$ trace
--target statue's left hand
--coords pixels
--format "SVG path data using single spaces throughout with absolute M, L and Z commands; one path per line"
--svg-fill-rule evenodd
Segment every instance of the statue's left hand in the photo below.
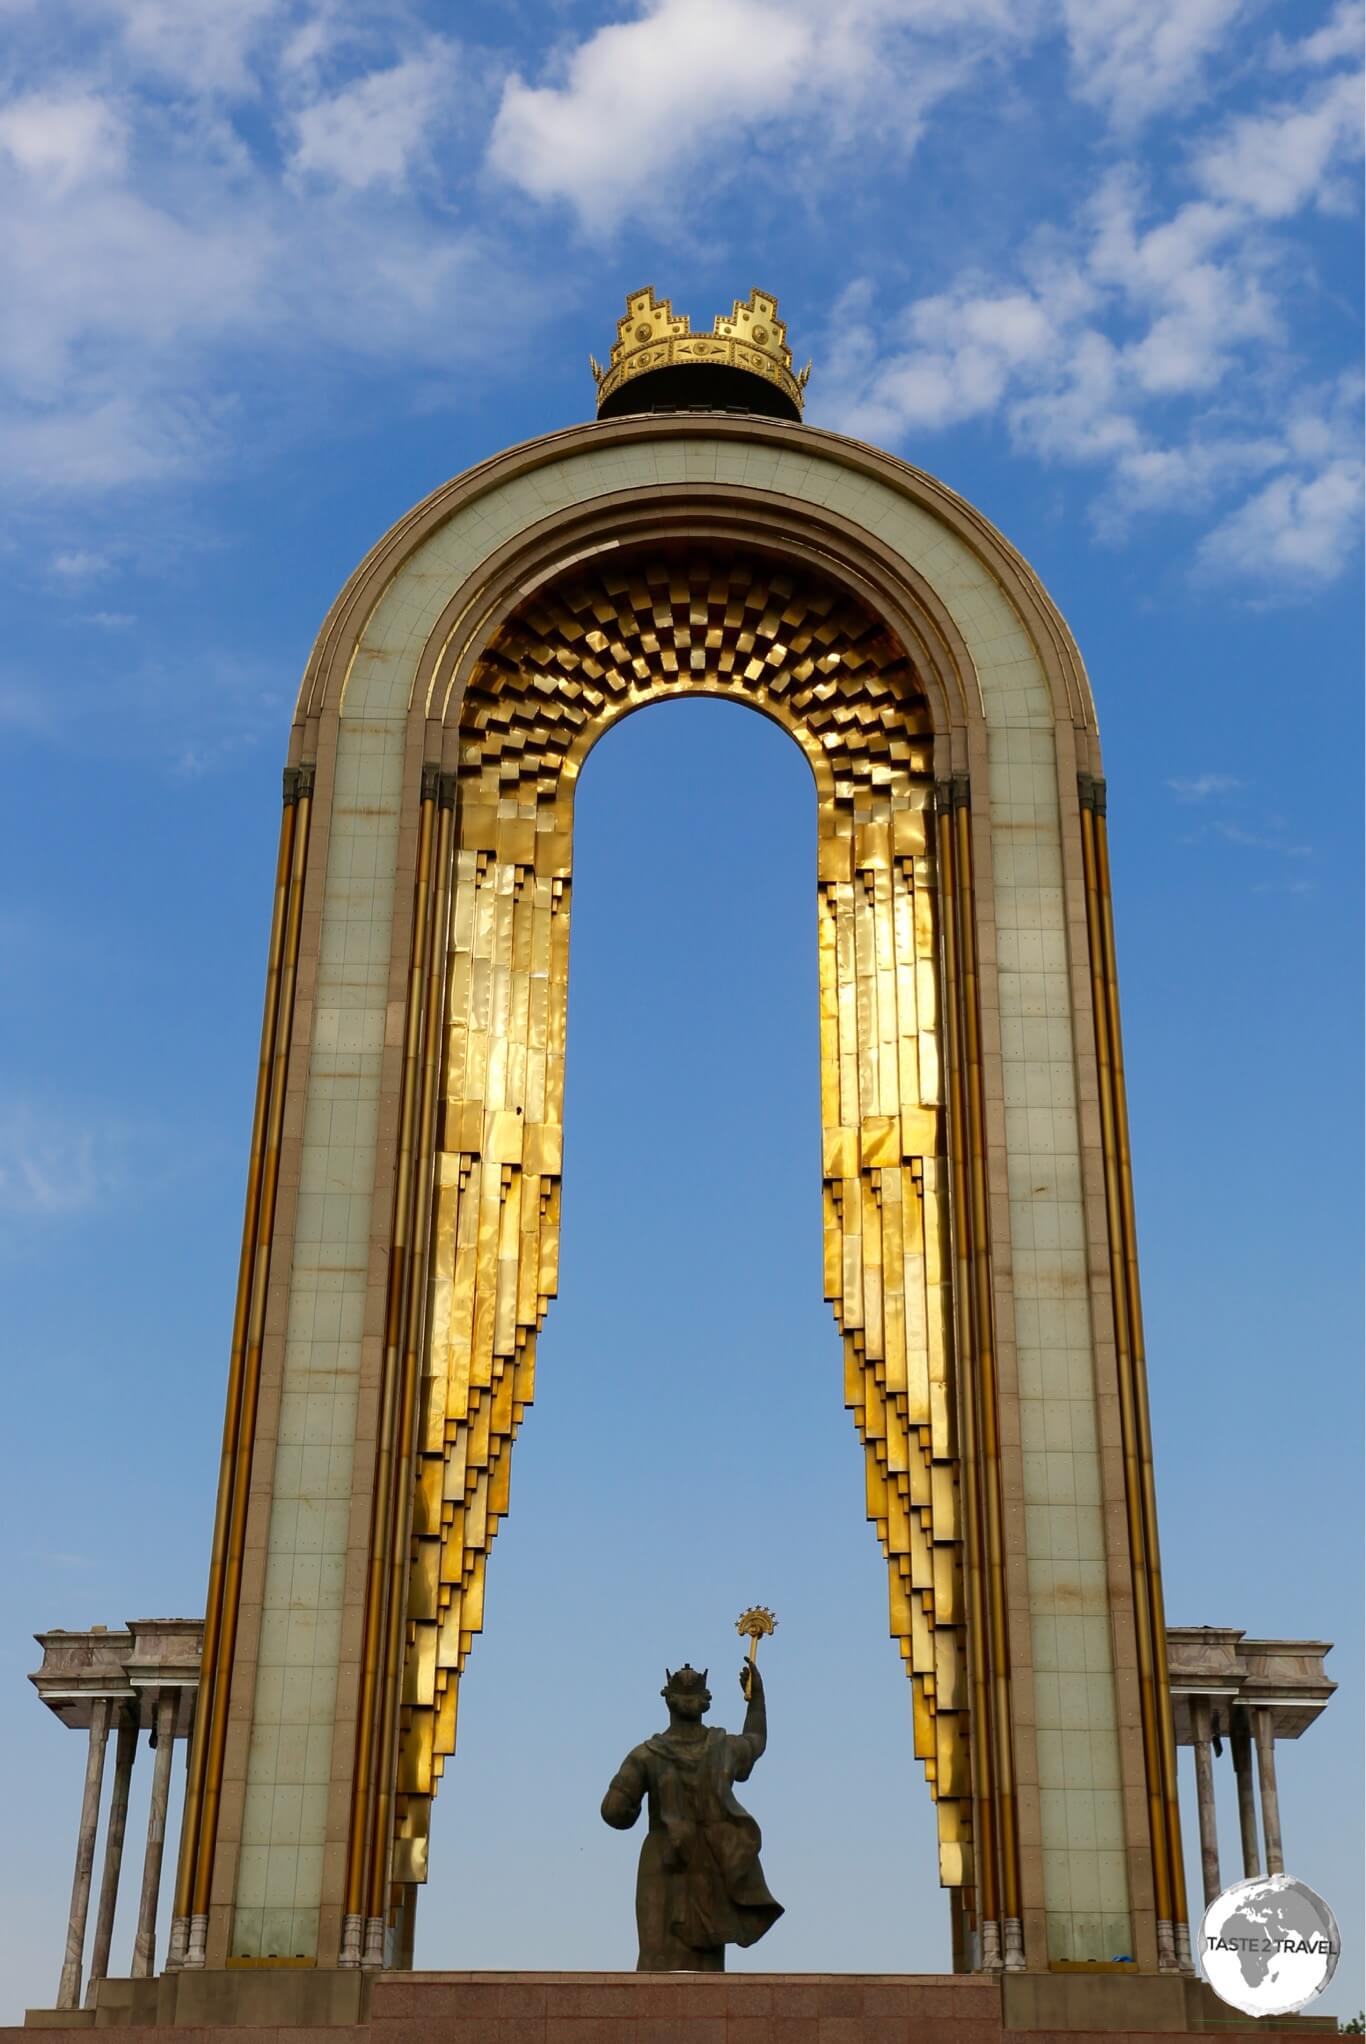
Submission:
M 742 1665 L 740 1672 L 740 1684 L 744 1698 L 747 1703 L 756 1699 L 762 1702 L 764 1693 L 762 1678 L 756 1663 L 746 1660 Z

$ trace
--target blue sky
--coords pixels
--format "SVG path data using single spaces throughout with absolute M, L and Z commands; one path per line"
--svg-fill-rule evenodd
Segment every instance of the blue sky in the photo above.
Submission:
M 0 1273 L 11 1406 L 0 1662 L 11 1848 L 0 1871 L 5 2017 L 56 1989 L 82 1756 L 27 1692 L 31 1630 L 201 1608 L 285 734 L 309 641 L 354 562 L 414 500 L 500 447 L 585 417 L 625 291 L 649 281 L 702 324 L 756 282 L 779 293 L 798 360 L 813 356 L 808 418 L 903 453 L 978 503 L 1036 566 L 1073 626 L 1095 681 L 1108 774 L 1169 1616 L 1336 1640 L 1333 1708 L 1280 1762 L 1288 1863 L 1332 1901 L 1349 1939 L 1332 2007 L 1362 2003 L 1360 1844 L 1360 21 L 1322 0 L 664 0 L 659 6 L 366 6 L 350 0 L 0 0 L 0 400 L 4 894 L 0 906 Z M 423 1964 L 629 1964 L 634 1844 L 598 1824 L 597 1799 L 624 1749 L 654 1724 L 664 1659 L 726 1665 L 741 1604 L 773 1603 L 773 1747 L 749 1790 L 785 1916 L 754 1963 L 933 1969 L 949 1963 L 926 1794 L 909 1757 L 909 1694 L 884 1633 L 884 1587 L 819 1280 L 812 793 L 787 740 L 732 705 L 672 704 L 615 731 L 585 773 L 577 855 L 563 1274 L 462 1705 L 462 1749 L 442 1792 L 418 1943 Z

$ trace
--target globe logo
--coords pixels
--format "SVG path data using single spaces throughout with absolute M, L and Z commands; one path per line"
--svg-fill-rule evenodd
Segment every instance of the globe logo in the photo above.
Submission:
M 1337 1923 L 1327 1904 L 1308 1886 L 1289 1875 L 1277 1874 L 1240 1881 L 1215 1898 L 1203 1916 L 1199 1959 L 1206 1979 L 1222 2001 L 1253 2017 L 1282 2015 L 1300 2010 L 1330 1983 L 1341 1949 Z

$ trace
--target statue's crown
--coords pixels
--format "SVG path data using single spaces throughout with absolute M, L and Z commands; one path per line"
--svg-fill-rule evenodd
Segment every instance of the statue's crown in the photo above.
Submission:
M 598 389 L 598 415 L 634 408 L 610 402 L 623 385 L 646 374 L 676 367 L 719 367 L 757 378 L 779 391 L 785 403 L 763 406 L 800 420 L 810 365 L 794 375 L 785 322 L 778 317 L 776 297 L 755 287 L 747 300 L 736 299 L 729 315 L 717 314 L 711 334 L 693 334 L 687 314 L 674 314 L 669 299 L 657 300 L 652 286 L 628 294 L 626 314 L 618 321 L 617 334 L 606 369 L 590 355 L 590 364 Z
M 666 1667 L 666 1683 L 664 1693 L 675 1692 L 705 1692 L 708 1688 L 708 1670 L 698 1671 L 692 1668 L 690 1664 L 685 1663 L 679 1670 L 671 1671 Z

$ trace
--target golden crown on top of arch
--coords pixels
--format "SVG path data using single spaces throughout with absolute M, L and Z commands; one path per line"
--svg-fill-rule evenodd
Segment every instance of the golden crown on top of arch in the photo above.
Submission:
M 674 314 L 670 299 L 657 299 L 652 285 L 628 294 L 626 314 L 617 322 L 617 337 L 605 368 L 590 354 L 589 361 L 597 387 L 599 409 L 611 394 L 635 376 L 678 363 L 725 364 L 759 375 L 780 387 L 801 413 L 811 364 L 794 374 L 786 324 L 779 318 L 776 296 L 755 287 L 746 299 L 735 299 L 730 314 L 717 314 L 710 334 L 692 334 L 688 314 Z

